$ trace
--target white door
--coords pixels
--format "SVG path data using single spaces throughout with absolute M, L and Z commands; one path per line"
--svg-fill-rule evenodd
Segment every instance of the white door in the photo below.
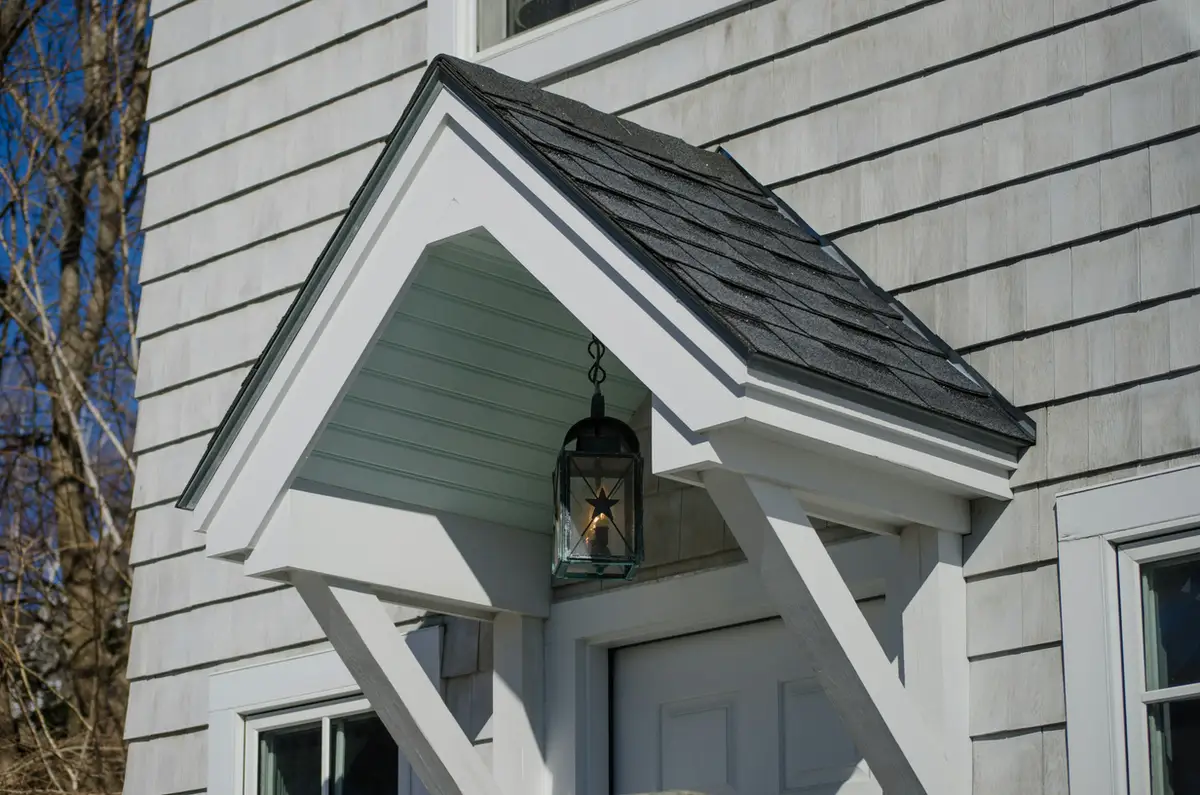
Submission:
M 778 619 L 619 649 L 613 654 L 612 706 L 613 795 L 628 795 L 678 789 L 713 795 L 756 795 L 804 793 L 808 795 L 873 795 L 881 792 L 805 660 L 798 640 Z M 859 603 L 878 635 L 883 615 L 883 599 Z

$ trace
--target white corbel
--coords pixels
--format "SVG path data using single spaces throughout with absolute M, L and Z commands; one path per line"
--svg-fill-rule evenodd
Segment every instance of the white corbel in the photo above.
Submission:
M 942 743 L 903 685 L 795 495 L 785 487 L 714 468 L 703 473 L 703 481 L 789 629 L 802 640 L 822 686 L 885 792 L 895 795 L 948 795 L 952 792 Z

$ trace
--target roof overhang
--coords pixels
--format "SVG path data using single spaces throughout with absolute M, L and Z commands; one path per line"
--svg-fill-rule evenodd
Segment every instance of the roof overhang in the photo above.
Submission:
M 882 493 L 928 494 L 933 511 L 919 512 L 887 504 L 872 506 L 860 518 L 874 528 L 920 521 L 955 532 L 967 532 L 966 500 L 978 496 L 1006 499 L 1016 458 L 752 367 L 662 283 L 507 136 L 438 80 L 427 80 L 343 223 L 230 412 L 180 504 L 195 509 L 211 555 L 241 560 L 252 549 L 307 453 L 390 314 L 404 297 L 431 246 L 474 230 L 486 230 L 587 329 L 601 330 L 605 344 L 654 395 L 656 440 L 652 471 L 699 483 L 699 470 L 738 466 L 746 445 L 765 440 L 782 465 L 762 474 L 810 495 L 818 491 L 806 462 L 833 460 L 871 488 L 859 493 L 883 503 Z M 855 517 L 850 493 L 828 500 L 841 520 Z

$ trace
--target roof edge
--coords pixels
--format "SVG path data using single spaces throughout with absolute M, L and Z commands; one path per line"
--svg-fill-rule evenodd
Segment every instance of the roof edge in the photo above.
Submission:
M 933 418 L 947 429 L 960 425 L 963 430 L 950 432 L 960 435 L 969 430 L 968 440 L 983 442 L 984 438 L 993 437 L 998 441 L 1003 440 L 1002 450 L 1020 452 L 1037 443 L 1036 423 L 1027 413 L 1015 406 L 939 335 L 931 329 L 901 301 L 897 299 L 872 280 L 861 267 L 832 240 L 814 229 L 787 203 L 778 197 L 775 191 L 762 184 L 723 147 L 717 147 L 748 179 L 770 195 L 781 212 L 812 234 L 859 278 L 860 282 L 895 309 L 928 341 L 936 347 L 953 364 L 964 370 L 974 380 L 988 391 L 990 397 L 1027 435 L 1027 442 L 1023 444 L 1003 434 L 990 432 L 931 410 L 923 413 L 920 408 L 860 390 L 864 394 L 898 407 L 902 406 L 905 411 Z M 793 372 L 809 372 L 789 367 Z

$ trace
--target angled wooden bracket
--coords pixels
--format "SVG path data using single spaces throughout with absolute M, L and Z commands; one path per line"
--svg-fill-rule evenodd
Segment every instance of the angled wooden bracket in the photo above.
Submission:
M 431 795 L 502 795 L 502 791 L 396 629 L 381 602 L 373 595 L 331 586 L 319 575 L 297 571 L 293 578 L 294 585 L 345 664 Z
M 795 495 L 785 487 L 714 468 L 703 473 L 703 482 L 787 625 L 803 642 L 822 686 L 885 792 L 895 795 L 950 795 L 944 746 L 905 689 Z

